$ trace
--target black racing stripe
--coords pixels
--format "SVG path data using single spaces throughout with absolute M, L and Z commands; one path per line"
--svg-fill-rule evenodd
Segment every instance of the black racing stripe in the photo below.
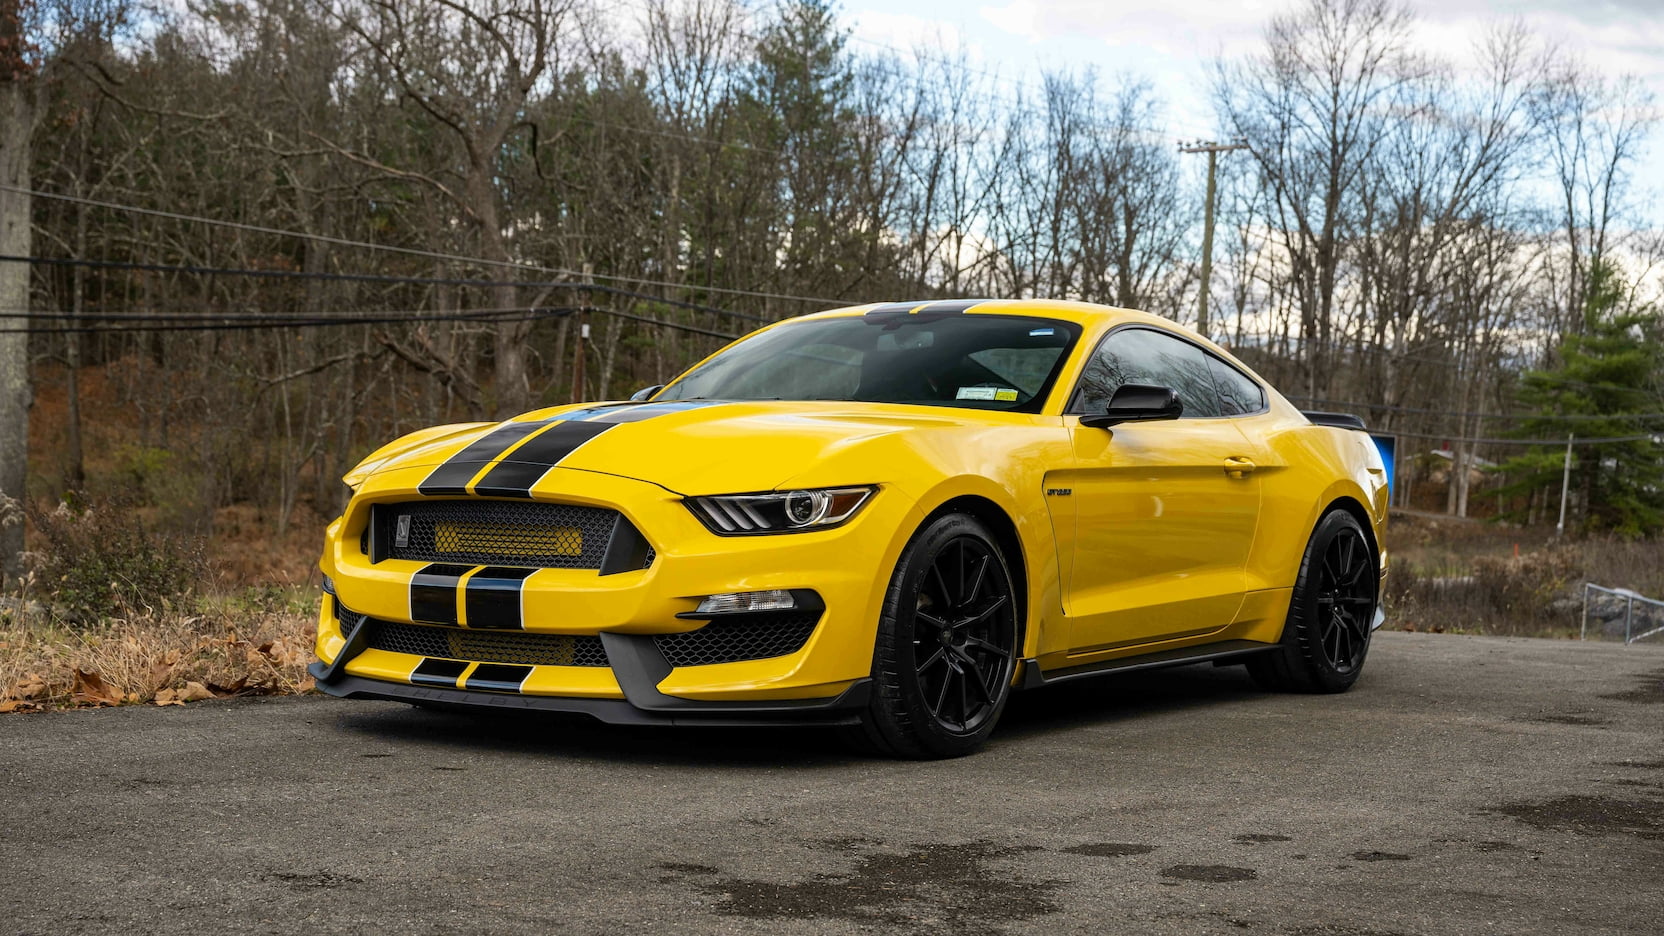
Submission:
M 920 306 L 926 304 L 930 300 L 917 300 L 911 301 L 886 303 L 876 306 L 865 313 L 867 315 L 890 315 L 907 313 Z
M 425 658 L 410 675 L 409 680 L 411 684 L 453 688 L 457 687 L 457 680 L 470 664 L 464 661 L 435 658 Z
M 611 428 L 612 424 L 589 421 L 562 421 L 554 424 L 545 431 L 527 441 L 486 473 L 475 486 L 474 492 L 481 496 L 530 498 L 532 487 L 554 466 L 584 443 Z
M 962 299 L 933 302 L 919 310 L 919 314 L 961 313 L 976 305 L 983 303 L 986 299 Z
M 531 674 L 533 667 L 528 665 L 482 664 L 476 668 L 466 681 L 465 689 L 504 692 L 518 692 L 525 679 Z
M 500 455 L 512 445 L 546 425 L 548 421 L 527 421 L 503 424 L 470 444 L 433 470 L 418 486 L 419 493 L 426 496 L 467 494 L 466 485 L 482 467 Z
M 617 424 L 637 422 L 662 416 L 721 404 L 726 401 L 714 400 L 688 400 L 641 404 L 633 408 L 596 416 L 587 421 L 606 424 Z
M 417 622 L 454 625 L 458 624 L 456 590 L 462 576 L 468 573 L 474 566 L 452 564 L 432 563 L 413 574 L 410 585 L 410 607 L 412 620 Z
M 486 567 L 477 571 L 468 580 L 465 588 L 466 620 L 468 628 L 493 629 L 523 629 L 521 593 L 524 580 L 537 570 L 530 568 Z

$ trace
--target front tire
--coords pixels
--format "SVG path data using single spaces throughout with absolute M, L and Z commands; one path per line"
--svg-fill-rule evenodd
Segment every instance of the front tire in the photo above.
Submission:
M 1010 696 L 1019 644 L 1019 614 L 1011 572 L 992 535 L 982 523 L 968 514 L 950 513 L 933 519 L 917 532 L 902 554 L 889 584 L 877 635 L 872 673 L 874 694 L 857 732 L 866 745 L 891 756 L 922 759 L 963 756 L 979 748 L 993 731 Z
M 1247 664 L 1248 673 L 1261 687 L 1273 691 L 1320 693 L 1346 692 L 1359 678 L 1369 647 L 1378 599 L 1378 573 L 1374 552 L 1358 520 L 1345 509 L 1333 509 L 1322 518 L 1310 538 L 1293 591 L 1287 622 L 1277 649 L 1252 657 Z

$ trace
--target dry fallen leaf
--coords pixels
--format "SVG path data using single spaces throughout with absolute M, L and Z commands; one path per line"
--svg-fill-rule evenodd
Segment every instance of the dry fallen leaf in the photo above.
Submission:
M 76 703 L 96 705 L 119 705 L 122 700 L 122 693 L 106 685 L 97 671 L 88 672 L 73 668 L 72 699 Z
M 47 686 L 44 680 L 38 673 L 31 672 L 26 674 L 4 693 L 6 698 L 21 700 L 33 699 L 47 694 Z
M 175 690 L 176 698 L 181 702 L 199 701 L 213 698 L 214 694 L 210 689 L 201 682 L 188 681 L 183 689 Z
M 17 712 L 31 712 L 40 710 L 40 706 L 36 703 L 17 699 L 0 700 L 0 714 L 7 714 Z
M 248 678 L 246 675 L 228 685 L 221 685 L 213 683 L 208 683 L 206 689 L 216 696 L 233 696 L 245 692 L 247 688 Z M 189 682 L 188 686 L 196 686 L 201 684 Z

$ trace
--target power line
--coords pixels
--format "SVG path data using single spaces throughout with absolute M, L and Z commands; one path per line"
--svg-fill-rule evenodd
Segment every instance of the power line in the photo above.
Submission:
M 96 318 L 122 322 L 115 325 L 93 324 L 40 328 L 20 327 L 0 329 L 0 333 L 71 334 L 187 331 L 244 331 L 384 324 L 418 324 L 428 322 L 511 322 L 565 317 L 577 313 L 604 315 L 728 341 L 737 339 L 740 335 L 599 307 L 534 307 L 466 310 L 446 313 L 424 313 L 419 310 L 331 317 L 309 317 L 259 313 L 212 314 L 204 316 L 116 314 L 0 311 L 0 319 L 65 320 Z
M 1564 421 L 1639 420 L 1664 420 L 1664 412 L 1603 415 L 1586 414 L 1547 415 L 1528 413 L 1495 413 L 1491 412 L 1442 410 L 1320 398 L 1284 395 L 1286 399 L 1312 404 L 1403 413 L 1500 420 L 1538 419 Z
M 262 278 L 480 287 L 511 286 L 526 288 L 560 288 L 618 296 L 757 322 L 774 321 L 765 317 L 681 300 L 664 298 L 611 286 L 567 280 L 544 281 L 494 280 L 461 277 L 456 278 L 260 269 L 171 265 L 139 262 L 0 255 L 0 262 L 16 262 L 40 265 L 116 269 L 200 276 L 244 276 Z
M 374 250 L 475 265 L 490 266 L 565 276 L 584 276 L 581 271 L 510 260 L 494 260 L 415 248 L 361 241 L 327 235 L 309 233 L 109 202 L 77 196 L 40 191 L 23 187 L 0 184 L 0 189 L 39 198 L 68 202 L 191 223 L 198 223 L 275 236 L 305 239 L 342 246 Z M 851 304 L 850 300 L 700 285 L 610 274 L 590 273 L 594 277 L 633 284 L 678 289 L 692 289 L 706 292 L 787 301 L 839 304 Z
M 1568 439 L 1519 439 L 1475 438 L 1444 434 L 1436 434 L 1408 432 L 1394 430 L 1381 434 L 1473 444 L 1529 446 L 1550 446 L 1559 447 L 1568 445 Z M 1583 439 L 1575 438 L 1572 443 L 1576 445 L 1607 444 L 1640 441 L 1659 441 L 1662 434 L 1642 434 L 1637 435 Z

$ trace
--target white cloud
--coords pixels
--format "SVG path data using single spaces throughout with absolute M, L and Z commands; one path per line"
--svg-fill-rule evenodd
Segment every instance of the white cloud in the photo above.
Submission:
M 858 13 L 851 26 L 851 35 L 856 41 L 882 48 L 905 52 L 921 51 L 933 56 L 950 56 L 963 53 L 970 62 L 983 63 L 987 57 L 982 45 L 971 41 L 952 23 L 911 14 L 868 10 Z

